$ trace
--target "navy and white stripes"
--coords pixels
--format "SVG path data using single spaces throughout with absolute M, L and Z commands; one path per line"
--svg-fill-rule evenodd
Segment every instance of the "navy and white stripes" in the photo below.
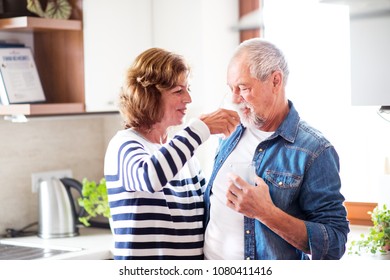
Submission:
M 195 151 L 210 135 L 207 126 L 199 120 L 193 120 L 190 125 L 176 134 L 168 143 L 162 145 L 149 143 L 130 129 L 118 132 L 110 142 L 106 152 L 104 172 L 107 184 L 111 214 L 113 219 L 115 246 L 114 259 L 203 259 L 203 197 L 202 188 L 205 184 L 205 180 L 201 172 L 197 161 L 193 156 Z

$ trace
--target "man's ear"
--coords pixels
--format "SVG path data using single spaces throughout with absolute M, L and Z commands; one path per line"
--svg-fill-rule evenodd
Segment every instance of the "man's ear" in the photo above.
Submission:
M 273 76 L 273 85 L 274 87 L 278 87 L 278 89 L 281 85 L 282 87 L 283 80 L 283 76 L 281 72 L 282 71 L 276 71 L 272 74 Z
M 282 72 L 278 71 L 275 71 L 272 75 L 272 85 L 275 92 L 279 92 L 283 85 L 283 76 Z

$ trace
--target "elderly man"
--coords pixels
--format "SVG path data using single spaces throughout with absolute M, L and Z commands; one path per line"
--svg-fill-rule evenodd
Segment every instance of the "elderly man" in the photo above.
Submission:
M 242 123 L 231 136 L 221 142 L 215 161 L 213 171 L 204 195 L 206 204 L 204 253 L 206 259 L 339 259 L 344 255 L 349 225 L 343 204 L 344 198 L 340 192 L 339 159 L 335 148 L 320 132 L 301 119 L 292 102 L 286 98 L 285 88 L 289 72 L 286 60 L 281 51 L 271 43 L 259 38 L 246 40 L 240 45 L 232 58 L 228 67 L 227 81 L 233 95 L 231 100 L 237 107 Z M 229 165 L 243 161 L 254 162 L 256 175 L 254 184 L 250 184 L 238 175 L 230 172 Z

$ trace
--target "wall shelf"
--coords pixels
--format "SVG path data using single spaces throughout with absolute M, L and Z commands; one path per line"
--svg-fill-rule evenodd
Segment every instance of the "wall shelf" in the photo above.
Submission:
M 370 216 L 369 211 L 373 211 L 373 209 L 379 204 L 375 202 L 351 202 L 345 201 L 344 204 L 347 210 L 347 217 L 350 222 L 350 224 L 358 225 L 373 226 L 373 223 L 371 219 L 371 214 Z
M 46 103 L 38 104 L 22 104 L 0 105 L 0 115 L 51 115 L 66 114 L 85 113 L 84 78 L 83 26 L 81 20 L 77 19 L 71 19 L 67 20 L 22 16 L 23 17 L 4 18 L 0 19 L 0 31 L 17 33 L 28 32 L 32 32 L 34 39 L 34 57 L 46 99 Z
M 0 115 L 47 115 L 68 114 L 81 113 L 85 112 L 84 105 L 83 103 L 54 103 L 50 104 L 15 104 L 0 106 Z
M 70 20 L 52 19 L 33 17 L 21 16 L 23 17 L 5 18 L 0 20 L 0 31 L 13 31 L 11 32 L 19 31 L 49 31 L 51 30 L 56 31 L 60 30 L 64 31 L 68 30 L 69 31 L 82 31 L 82 22 L 79 20 Z

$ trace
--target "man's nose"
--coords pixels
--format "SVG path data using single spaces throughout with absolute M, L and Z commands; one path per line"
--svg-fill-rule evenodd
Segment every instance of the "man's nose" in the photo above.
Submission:
M 232 101 L 233 103 L 237 103 L 237 104 L 242 102 L 243 99 L 239 91 L 234 91 L 232 95 L 231 96 Z

